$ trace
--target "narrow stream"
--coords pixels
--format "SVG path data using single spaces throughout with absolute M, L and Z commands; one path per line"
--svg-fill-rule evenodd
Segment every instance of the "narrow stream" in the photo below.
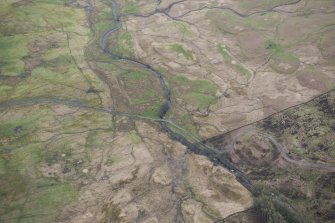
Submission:
M 178 141 L 185 146 L 194 153 L 208 157 L 214 164 L 222 166 L 228 169 L 244 187 L 254 194 L 257 193 L 250 180 L 229 161 L 225 155 L 218 150 L 214 148 L 209 147 L 204 144 L 200 143 L 191 143 L 187 138 L 171 129 L 168 124 L 164 119 L 166 115 L 170 110 L 172 105 L 171 96 L 171 92 L 168 86 L 166 81 L 160 72 L 159 72 L 146 63 L 133 59 L 127 58 L 111 53 L 107 45 L 108 40 L 110 36 L 120 30 L 122 27 L 121 17 L 117 13 L 117 5 L 116 0 L 112 0 L 113 14 L 113 19 L 116 23 L 116 26 L 106 31 L 103 35 L 100 46 L 104 53 L 108 55 L 113 59 L 117 59 L 126 62 L 136 64 L 146 69 L 155 75 L 160 81 L 161 87 L 164 93 L 164 101 L 160 107 L 159 115 L 160 119 L 160 125 L 163 130 L 168 133 L 171 138 Z

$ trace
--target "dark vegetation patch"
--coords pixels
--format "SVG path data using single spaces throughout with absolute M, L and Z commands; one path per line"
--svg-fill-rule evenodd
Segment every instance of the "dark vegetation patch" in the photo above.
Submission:
M 274 134 L 283 142 L 292 142 L 287 144 L 287 147 L 292 154 L 298 157 L 302 157 L 327 162 L 334 162 L 335 158 L 335 144 L 334 140 L 335 134 L 335 92 L 330 93 L 322 96 L 304 105 L 290 109 L 282 113 L 273 116 L 257 124 L 265 131 L 269 131 Z
M 257 209 L 256 208 L 252 208 L 245 211 L 236 213 L 230 216 L 229 216 L 222 221 L 224 223 L 261 223 L 261 220 L 257 213 Z
M 272 196 L 272 192 L 263 192 L 262 195 L 258 196 L 255 201 L 256 211 L 257 214 L 260 219 L 261 222 L 274 223 L 299 223 L 306 222 L 307 219 L 300 213 L 288 205 L 289 204 L 286 200 L 285 197 L 283 197 L 276 195 Z M 270 196 L 266 196 L 267 193 L 271 194 Z
M 255 212 L 260 219 L 259 222 L 333 222 L 334 218 L 335 180 L 334 172 L 323 170 L 317 168 L 309 169 L 305 169 L 298 166 L 293 163 L 288 163 L 280 158 L 275 152 L 271 158 L 264 163 L 264 145 L 260 144 L 256 137 L 242 137 L 228 154 L 232 163 L 238 167 L 253 183 L 260 191 L 256 199 L 256 208 Z M 334 163 L 335 158 L 334 154 L 335 148 L 334 144 L 335 132 L 335 92 L 330 92 L 311 101 L 300 106 L 289 109 L 281 113 L 272 116 L 254 125 L 259 131 L 270 134 L 280 143 L 286 145 L 290 158 L 298 160 L 303 159 L 313 163 L 322 162 Z M 230 137 L 226 135 L 223 139 L 218 140 L 217 137 L 213 142 L 215 147 L 224 149 L 226 144 L 228 146 Z M 224 139 L 228 139 L 227 143 Z M 269 151 L 273 151 L 273 147 Z

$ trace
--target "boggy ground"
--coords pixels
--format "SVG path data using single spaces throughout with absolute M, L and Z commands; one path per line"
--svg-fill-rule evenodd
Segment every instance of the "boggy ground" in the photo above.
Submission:
M 168 79 L 177 75 L 192 81 L 206 80 L 215 86 L 213 93 L 199 94 L 190 88 L 189 93 L 194 92 L 191 98 L 184 94 L 174 96 L 175 107 L 170 115 L 182 124 L 181 120 L 187 113 L 197 133 L 206 138 L 233 129 L 237 127 L 263 118 L 275 112 L 305 101 L 334 87 L 334 35 L 335 4 L 331 1 L 316 1 L 310 0 L 292 1 L 288 0 L 276 1 L 255 1 L 251 3 L 247 1 L 189 1 L 161 1 L 157 3 L 140 1 L 133 12 L 128 12 L 128 16 L 124 18 L 125 28 L 133 37 L 132 48 L 136 57 L 162 70 Z M 183 82 L 175 83 L 171 82 L 171 87 L 180 88 L 187 88 Z M 151 10 L 155 4 L 157 9 Z M 202 99 L 209 103 L 201 103 Z M 130 0 L 123 3 L 128 4 Z
M 136 122 L 136 129 L 128 133 L 116 133 L 113 137 L 109 134 L 99 134 L 94 137 L 104 149 L 92 156 L 91 167 L 87 167 L 92 175 L 93 179 L 87 181 L 81 189 L 81 195 L 77 201 L 65 209 L 60 216 L 60 221 L 81 222 L 91 222 L 95 219 L 104 222 L 176 222 L 180 221 L 189 222 L 212 222 L 239 210 L 243 210 L 252 204 L 249 192 L 236 182 L 233 176 L 222 168 L 213 166 L 206 158 L 189 154 L 183 146 L 170 140 L 165 134 L 160 133 L 153 127 L 141 122 Z M 215 186 L 224 183 L 226 191 L 222 191 L 222 187 Z
M 207 158 L 189 153 L 185 147 L 169 138 L 166 134 L 159 132 L 157 126 L 123 117 L 111 118 L 109 113 L 59 105 L 29 105 L 7 108 L 1 112 L 1 161 L 0 165 L 1 189 L 1 221 L 8 222 L 200 222 L 213 222 L 236 212 L 252 207 L 253 201 L 251 194 L 237 182 L 234 176 L 222 167 L 215 167 Z
M 5 0 L 0 3 L 0 148 L 0 222 L 214 222 L 229 216 L 226 220 L 234 222 L 237 213 L 253 207 L 253 199 L 250 193 L 237 182 L 233 175 L 221 167 L 215 166 L 205 157 L 192 154 L 182 145 L 172 140 L 156 126 L 163 97 L 158 80 L 150 73 L 137 65 L 115 60 L 103 54 L 100 44 L 103 33 L 115 25 L 112 16 L 111 2 L 102 0 L 89 1 L 77 0 Z M 163 74 L 172 92 L 173 106 L 167 118 L 184 129 L 175 126 L 175 130 L 205 137 L 212 136 L 262 118 L 276 111 L 301 102 L 334 87 L 334 32 L 333 28 L 334 6 L 333 1 L 258 1 L 254 4 L 244 1 L 126 1 L 118 1 L 118 11 L 122 11 L 123 27 L 108 40 L 109 50 L 114 53 L 146 62 Z M 256 160 L 272 149 L 261 140 L 257 143 Z M 330 209 L 316 197 L 313 210 L 321 203 L 320 215 L 331 217 Z M 329 206 L 332 194 L 327 186 L 319 194 Z M 326 175 L 318 181 L 320 185 L 328 185 L 333 175 Z M 271 161 L 271 156 L 266 155 L 260 164 Z M 327 156 L 317 154 L 318 159 L 326 161 Z M 254 216 L 245 214 L 247 219 L 256 221 Z
M 0 222 L 213 222 L 253 206 L 253 196 L 225 169 L 214 165 L 205 157 L 192 154 L 182 145 L 170 139 L 156 124 L 159 109 L 163 96 L 158 80 L 145 70 L 135 65 L 113 60 L 102 53 L 99 45 L 103 31 L 115 25 L 111 18 L 112 10 L 108 1 L 5 0 L 0 3 L 0 14 L 3 19 L 0 23 L 0 152 Z M 206 80 L 191 80 L 177 76 L 171 78 L 171 83 L 185 83 L 183 90 L 176 87 L 176 94 L 184 95 L 200 107 L 207 107 L 207 98 L 213 101 L 217 86 Z M 129 57 L 134 56 L 131 45 L 134 40 L 127 30 L 122 29 L 111 42 L 116 46 L 113 51 Z M 185 115 L 184 122 L 188 129 L 194 129 L 189 116 Z M 136 5 L 123 6 L 125 11 L 132 11 Z M 174 49 L 180 49 L 179 45 L 175 45 Z M 111 109 L 118 112 L 112 114 Z

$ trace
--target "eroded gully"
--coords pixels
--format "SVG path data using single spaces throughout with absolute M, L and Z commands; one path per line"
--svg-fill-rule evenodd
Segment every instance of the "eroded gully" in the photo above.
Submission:
M 156 70 L 148 64 L 138 60 L 124 57 L 113 53 L 108 49 L 107 43 L 110 36 L 120 30 L 122 26 L 121 16 L 118 15 L 117 10 L 117 5 L 116 0 L 112 0 L 111 2 L 113 10 L 113 19 L 116 23 L 116 25 L 105 32 L 102 38 L 100 46 L 104 53 L 108 55 L 113 59 L 119 60 L 128 63 L 134 64 L 144 68 L 149 71 L 159 79 L 161 87 L 164 93 L 164 101 L 160 107 L 159 114 L 159 122 L 161 127 L 163 131 L 167 132 L 171 138 L 179 142 L 187 147 L 191 151 L 197 154 L 206 156 L 216 165 L 222 166 L 229 170 L 244 187 L 254 194 L 257 193 L 250 180 L 239 170 L 231 163 L 223 153 L 216 149 L 208 146 L 200 142 L 196 143 L 192 143 L 184 136 L 172 130 L 169 126 L 170 121 L 166 122 L 165 117 L 171 108 L 172 104 L 171 93 L 166 81 L 161 73 Z

